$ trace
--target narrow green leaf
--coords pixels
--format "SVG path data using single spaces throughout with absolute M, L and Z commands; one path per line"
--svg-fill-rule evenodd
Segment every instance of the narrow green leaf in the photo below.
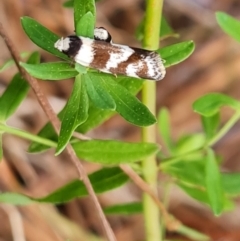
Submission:
M 210 206 L 211 206 L 207 192 L 205 190 L 199 189 L 198 188 L 194 186 L 195 187 L 188 187 L 190 186 L 183 184 L 185 183 L 178 183 L 178 186 L 182 188 L 187 194 L 198 201 L 206 204 Z M 223 207 L 224 211 L 229 211 L 233 209 L 233 205 L 232 201 L 228 199 L 225 197 L 223 197 L 221 201 L 223 202 Z
M 115 110 L 116 106 L 115 102 L 111 95 L 107 92 L 106 88 L 104 88 L 104 82 L 103 78 L 100 78 L 94 74 L 89 74 L 91 73 L 84 75 L 83 76 L 83 77 L 85 80 L 86 89 L 89 97 L 96 107 L 101 108 L 99 109 Z
M 16 64 L 15 63 L 13 59 L 12 58 L 7 61 L 1 66 L 0 67 L 0 73 L 12 66 Z M 23 60 L 24 59 L 30 55 L 30 52 L 24 52 L 20 54 L 20 56 Z
M 183 184 L 185 183 L 178 183 L 178 186 L 182 188 L 187 194 L 198 201 L 206 204 L 209 205 L 209 200 L 206 190 L 203 190 L 199 188 L 199 189 L 195 187 L 188 187 L 190 186 Z
M 93 22 L 95 23 L 96 14 L 95 1 L 93 0 L 74 0 L 74 23 L 76 34 L 79 36 L 81 36 L 81 29 L 78 28 L 78 25 L 81 19 L 86 13 L 91 12 L 93 17 Z
M 162 17 L 161 19 L 160 34 L 160 38 L 163 39 L 167 38 L 168 37 L 179 37 L 179 34 L 175 32 L 174 31 L 171 27 L 167 21 L 165 17 Z
M 95 18 L 92 13 L 92 12 L 89 11 L 84 15 L 83 16 L 77 24 L 76 27 L 76 33 L 80 36 L 91 38 L 93 39 L 94 37 L 95 19 Z
M 206 184 L 205 181 L 203 177 L 205 174 L 205 166 L 206 158 L 204 157 L 197 159 L 195 159 L 191 157 L 191 159 L 183 158 L 182 159 L 182 160 L 177 163 L 173 163 L 172 165 L 169 165 L 164 168 L 164 167 L 161 169 L 163 172 L 168 174 L 180 181 L 186 183 L 190 184 L 192 186 L 197 186 L 203 190 L 207 189 L 206 188 Z
M 205 168 L 206 176 L 205 176 L 207 191 L 209 199 L 210 205 L 215 215 L 219 215 L 222 213 L 223 209 L 223 198 L 224 200 L 223 192 L 221 176 L 217 162 L 214 153 L 211 149 L 208 149 L 207 154 L 207 159 Z
M 128 176 L 117 167 L 112 167 L 114 168 L 104 168 L 89 175 L 90 180 L 94 190 L 97 194 L 105 192 L 114 189 L 121 186 L 127 182 L 128 180 Z M 62 187 L 45 197 L 37 199 L 36 200 L 43 202 L 57 203 L 61 203 L 69 201 L 73 199 L 74 198 L 86 196 L 88 195 L 85 185 L 81 181 L 77 180 L 75 180 Z
M 161 55 L 161 57 L 164 61 L 164 65 L 165 67 L 169 67 L 173 65 L 177 64 L 183 61 L 189 57 L 193 52 L 195 48 L 195 45 L 193 41 L 187 41 L 183 42 L 168 46 L 163 48 L 156 51 L 157 52 Z
M 220 123 L 220 115 L 218 111 L 217 113 L 211 116 L 201 116 L 202 124 L 204 131 L 206 135 L 207 139 L 209 139 L 211 138 L 215 135 Z
M 156 121 L 155 117 L 152 114 L 145 105 L 144 105 L 134 96 L 125 88 L 120 85 L 115 81 L 113 76 L 111 75 L 104 74 L 98 73 L 89 73 L 90 76 L 95 76 L 100 79 L 102 79 L 102 82 L 114 100 L 116 104 L 116 111 L 126 120 L 131 123 L 135 125 L 142 126 L 148 126 L 154 124 Z
M 72 93 L 69 99 L 66 107 L 65 110 L 62 122 L 61 127 L 56 154 L 57 155 L 61 153 L 68 143 L 73 133 L 73 132 L 76 128 L 78 126 L 86 120 L 88 116 L 88 106 L 89 108 L 88 98 L 85 87 L 84 82 L 83 84 L 84 80 L 81 77 L 81 75 L 78 75 L 75 80 Z
M 240 42 L 240 35 L 239 31 L 240 27 L 240 21 L 223 12 L 217 12 L 216 14 L 216 18 L 219 25 L 225 33 L 226 33 L 236 40 Z
M 171 139 L 170 121 L 168 109 L 167 108 L 163 108 L 159 111 L 158 118 L 158 127 L 159 133 L 164 142 L 164 143 L 167 148 L 170 154 L 174 152 L 174 145 Z
M 0 193 L 0 203 L 5 203 L 15 205 L 28 205 L 34 203 L 34 200 L 33 200 L 29 197 L 26 195 L 16 193 L 12 193 L 8 192 L 6 193 Z
M 60 37 L 55 34 L 33 19 L 25 16 L 21 18 L 21 20 L 22 26 L 25 32 L 28 36 L 36 45 L 54 55 L 65 60 L 70 60 L 66 55 L 57 50 L 54 46 L 55 43 Z
M 158 150 L 158 145 L 151 143 L 132 143 L 122 142 L 111 140 L 92 140 L 88 141 L 81 141 L 72 144 L 77 156 L 87 161 L 100 163 L 106 165 L 118 165 L 122 163 L 136 162 L 145 158 L 157 152 Z
M 197 134 L 187 135 L 181 137 L 177 142 L 175 145 L 175 153 L 178 154 L 178 155 L 187 153 L 191 151 L 197 150 L 203 147 L 205 143 L 206 139 L 205 135 L 201 133 Z
M 13 78 L 7 88 L 3 94 L 0 99 L 0 121 L 4 121 L 13 114 L 19 105 L 25 97 L 26 96 L 29 89 L 29 85 L 28 84 L 22 77 L 18 72 Z
M 142 204 L 141 202 L 136 202 L 132 203 L 128 203 L 115 205 L 104 208 L 104 213 L 108 215 L 116 214 L 121 215 L 130 215 L 138 213 L 142 213 L 143 209 Z
M 82 74 L 86 74 L 87 72 L 87 68 L 75 62 L 75 69 L 78 73 Z
M 85 185 L 80 180 L 75 180 L 62 187 L 48 195 L 44 197 L 40 198 L 36 198 L 30 197 L 26 195 L 15 193 L 0 193 L 0 203 L 7 203 L 17 205 L 27 205 L 36 202 L 59 203 L 67 202 L 74 198 L 79 197 L 87 196 L 88 194 Z M 111 168 L 104 168 L 89 175 L 89 178 L 92 184 L 94 190 L 97 194 L 105 192 L 114 189 L 121 186 L 127 182 L 129 178 L 125 173 L 121 171 L 121 169 L 117 167 Z
M 224 192 L 230 195 L 237 196 L 239 196 L 240 194 L 240 173 L 223 173 L 222 176 L 222 181 Z
M 21 66 L 24 67 L 27 72 L 34 77 L 37 78 L 44 80 L 59 80 L 71 78 L 76 76 L 78 73 L 69 63 L 65 62 L 55 62 L 51 63 L 42 63 L 37 65 L 33 65 L 24 63 L 20 63 Z
M 203 96 L 196 100 L 193 104 L 193 110 L 201 115 L 207 116 L 211 116 L 214 115 L 219 112 L 221 107 L 224 106 L 228 106 L 234 109 L 239 110 L 240 110 L 240 102 L 226 95 L 218 93 L 211 93 Z
M 13 78 L 9 85 L 0 98 L 0 121 L 4 121 L 10 117 L 15 111 L 20 104 L 26 96 L 28 92 L 29 88 L 28 82 L 25 79 L 24 80 L 18 72 Z M 30 56 L 27 62 L 33 64 L 33 65 L 39 63 L 39 61 L 40 57 L 38 52 L 33 52 Z

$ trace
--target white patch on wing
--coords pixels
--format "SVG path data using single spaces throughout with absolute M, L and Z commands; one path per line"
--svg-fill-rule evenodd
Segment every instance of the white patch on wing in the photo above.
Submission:
M 142 61 L 138 61 L 138 62 L 131 64 L 128 65 L 126 69 L 126 75 L 129 76 L 139 78 L 139 77 L 136 73 L 140 71 L 138 70 L 141 70 L 143 66 L 143 65 Z
M 134 52 L 135 51 L 131 48 L 127 46 L 123 45 L 111 44 L 113 45 L 117 47 L 118 47 L 118 52 L 114 53 L 115 52 L 109 52 L 110 56 L 110 57 L 106 64 L 106 69 L 117 68 L 118 64 L 119 64 L 127 60 Z
M 82 44 L 78 52 L 74 58 L 75 61 L 80 64 L 87 67 L 91 64 L 94 58 L 94 50 L 92 46 L 94 40 L 88 38 L 82 37 L 78 37 L 81 39 L 82 43 Z
M 63 37 L 57 41 L 54 45 L 54 47 L 58 49 L 58 50 L 62 52 L 63 51 L 67 51 L 69 49 L 70 45 L 69 46 L 70 42 L 70 38 L 69 37 L 63 38 Z
M 108 39 L 109 35 L 108 31 L 106 29 L 100 28 L 95 28 L 94 31 L 94 36 L 99 39 L 104 41 Z
M 164 78 L 166 71 L 161 59 L 160 56 L 156 54 L 154 57 L 154 55 L 150 56 L 147 56 L 144 60 L 147 66 L 148 70 L 147 74 L 148 74 L 149 77 L 154 79 L 155 80 L 162 80 L 160 79 Z

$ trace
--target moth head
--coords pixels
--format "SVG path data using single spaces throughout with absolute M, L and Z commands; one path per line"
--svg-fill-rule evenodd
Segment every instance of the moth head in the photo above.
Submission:
M 77 36 L 70 36 L 63 38 L 63 37 L 57 41 L 53 46 L 61 52 L 62 52 L 70 57 L 74 57 L 77 54 L 81 47 L 82 43 L 81 39 Z
M 97 27 L 99 28 L 95 28 L 94 31 L 94 39 L 97 40 L 103 41 L 111 43 L 112 42 L 112 38 L 110 34 L 106 29 L 102 27 Z

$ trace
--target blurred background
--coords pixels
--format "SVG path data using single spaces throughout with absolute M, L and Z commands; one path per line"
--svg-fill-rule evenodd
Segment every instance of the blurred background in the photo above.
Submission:
M 219 92 L 227 94 L 240 100 L 240 45 L 222 32 L 217 23 L 215 17 L 215 11 L 224 11 L 236 18 L 240 18 L 240 1 L 234 0 L 177 0 L 166 0 L 163 9 L 164 15 L 173 29 L 179 34 L 179 38 L 170 37 L 161 42 L 161 47 L 182 41 L 191 40 L 195 42 L 196 48 L 192 56 L 183 62 L 167 69 L 166 77 L 157 84 L 157 102 L 158 110 L 163 107 L 167 107 L 170 111 L 173 140 L 178 139 L 182 134 L 202 132 L 200 117 L 192 111 L 192 103 L 199 97 L 206 93 L 213 92 Z M 18 237 L 22 235 L 21 222 L 24 227 L 24 235 L 27 240 L 35 241 L 42 240 L 102 240 L 96 237 L 103 234 L 96 215 L 92 210 L 92 205 L 88 198 L 74 200 L 66 204 L 56 206 L 41 204 L 22 207 L 17 207 L 6 205 L 0 205 L 0 241 L 13 241 L 13 231 L 18 232 Z M 74 166 L 66 158 L 64 154 L 54 158 L 54 151 L 50 150 L 44 153 L 33 155 L 26 153 L 29 142 L 7 134 L 3 138 L 4 159 L 0 164 L 0 191 L 9 191 L 21 192 L 39 197 L 45 195 L 68 182 L 77 176 Z M 21 16 L 30 16 L 60 36 L 65 36 L 74 33 L 73 18 L 73 10 L 61 7 L 64 1 L 30 0 L 0 0 L 0 20 L 19 52 L 37 50 L 41 52 L 42 62 L 57 61 L 55 57 L 40 49 L 30 41 L 23 31 L 20 22 Z M 236 209 L 217 218 L 213 216 L 208 208 L 196 202 L 178 189 L 174 189 L 170 194 L 170 211 L 185 224 L 211 236 L 213 241 L 240 241 L 240 208 L 238 199 Z M 136 29 L 144 15 L 145 2 L 141 0 L 102 0 L 97 3 L 97 26 L 103 26 L 111 33 L 114 42 L 137 47 L 141 46 L 135 36 Z M 32 133 L 37 133 L 47 120 L 34 95 L 30 90 L 28 97 L 9 120 L 8 124 L 28 131 Z M 238 123 L 214 147 L 218 154 L 222 156 L 223 160 L 222 171 L 240 171 L 240 123 Z M 130 141 L 139 141 L 141 136 L 140 128 L 130 125 L 119 116 L 115 116 L 100 127 L 87 134 L 93 138 L 116 139 Z M 121 216 L 110 216 L 109 220 L 113 229 L 116 234 L 118 241 L 136 241 L 144 240 L 144 227 L 142 215 L 134 215 L 129 217 Z M 73 80 L 66 80 L 55 82 L 39 82 L 56 112 L 60 111 L 71 92 Z M 99 196 L 99 200 L 104 207 L 109 205 L 140 200 L 141 192 L 132 183 L 118 189 Z M 17 68 L 13 68 L 0 74 L 0 93 L 2 93 L 10 81 Z M 0 37 L 0 65 L 10 58 L 9 51 Z M 229 108 L 223 108 L 220 121 L 224 123 L 233 114 Z M 99 165 L 84 163 L 86 170 L 90 173 L 98 169 Z M 171 233 L 168 237 L 182 240 L 188 240 Z M 11 224 L 15 226 L 15 230 L 11 229 Z

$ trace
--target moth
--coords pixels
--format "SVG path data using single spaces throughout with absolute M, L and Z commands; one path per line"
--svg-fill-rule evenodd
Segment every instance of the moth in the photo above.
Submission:
M 116 44 L 112 42 L 112 38 L 108 31 L 102 27 L 94 29 L 94 39 L 73 35 L 59 39 L 54 45 L 54 47 L 71 58 L 76 62 L 86 67 L 93 68 L 105 73 L 110 73 L 117 76 L 119 74 L 131 77 L 154 80 L 157 81 L 163 79 L 166 72 L 163 61 L 158 53 L 152 51 Z

